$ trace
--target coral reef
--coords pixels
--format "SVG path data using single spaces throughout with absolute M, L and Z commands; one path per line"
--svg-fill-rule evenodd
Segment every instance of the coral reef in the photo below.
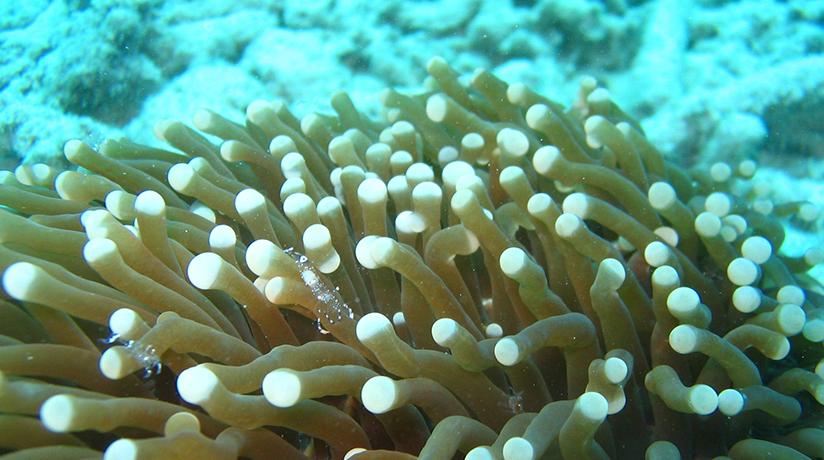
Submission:
M 426 65 L 425 93 L 381 92 L 385 120 L 363 116 L 343 90 L 331 95 L 335 115 L 313 114 L 297 119 L 282 102 L 255 101 L 246 108 L 246 124 L 236 124 L 207 109 L 194 113 L 193 128 L 172 118 L 157 122 L 153 133 L 171 148 L 154 148 L 121 139 L 107 139 L 94 148 L 77 139 L 64 144 L 65 159 L 77 167 L 62 171 L 43 164 L 23 166 L 1 177 L 0 264 L 4 299 L 0 301 L 0 444 L 10 458 L 201 459 L 451 458 L 520 460 L 545 459 L 818 458 L 824 456 L 824 300 L 820 284 L 805 273 L 824 259 L 818 248 L 792 258 L 779 252 L 788 222 L 815 227 L 819 211 L 808 202 L 775 203 L 751 180 L 758 170 L 752 161 L 687 170 L 665 159 L 640 128 L 590 76 L 580 80 L 577 102 L 567 108 L 521 84 L 509 85 L 484 69 L 476 71 L 467 85 L 441 57 Z
M 822 180 L 820 134 L 809 121 L 820 119 L 824 98 L 821 55 L 824 45 L 824 9 L 816 2 L 805 0 L 749 0 L 730 2 L 695 0 L 539 0 L 387 0 L 383 1 L 213 0 L 206 4 L 189 0 L 54 0 L 0 4 L 0 102 L 0 157 L 9 157 L 7 169 L 22 160 L 65 166 L 58 152 L 66 138 L 80 136 L 91 145 L 104 138 L 122 136 L 157 147 L 150 128 L 158 117 L 187 118 L 195 108 L 208 107 L 235 121 L 242 122 L 247 101 L 270 97 L 283 98 L 300 117 L 318 108 L 329 109 L 325 95 L 344 87 L 362 111 L 376 117 L 381 104 L 372 96 L 386 86 L 415 86 L 425 77 L 424 66 L 433 55 L 443 55 L 461 75 L 483 66 L 508 81 L 519 81 L 552 98 L 567 102 L 581 73 L 594 75 L 641 124 L 667 158 L 687 158 L 690 164 L 777 155 L 776 168 L 788 170 L 788 155 L 796 165 L 814 159 L 812 170 L 794 173 Z

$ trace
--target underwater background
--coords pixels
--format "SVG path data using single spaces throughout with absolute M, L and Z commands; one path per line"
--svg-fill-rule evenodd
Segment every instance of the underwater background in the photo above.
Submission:
M 320 146 L 319 152 L 326 154 L 327 144 L 332 158 L 331 141 L 325 145 L 318 138 L 328 141 L 344 124 L 339 108 L 333 108 L 329 96 L 344 90 L 365 120 L 367 116 L 376 122 L 363 122 L 364 131 L 375 141 L 381 132 L 376 126 L 388 125 L 393 116 L 389 107 L 383 107 L 380 96 L 385 89 L 394 87 L 399 93 L 414 95 L 424 103 L 439 84 L 445 84 L 426 69 L 443 61 L 432 58 L 440 57 L 459 75 L 459 80 L 467 89 L 477 69 L 486 69 L 508 85 L 522 83 L 535 92 L 568 108 L 569 120 L 581 121 L 578 134 L 584 133 L 583 121 L 598 110 L 584 107 L 588 93 L 583 82 L 590 82 L 587 77 L 595 77 L 599 86 L 608 90 L 609 99 L 624 111 L 614 120 L 637 122 L 646 137 L 663 154 L 664 158 L 684 168 L 684 178 L 694 173 L 692 185 L 699 188 L 710 182 L 705 171 L 717 163 L 726 163 L 732 171 L 749 160 L 758 164 L 757 174 L 724 180 L 712 186 L 744 198 L 735 202 L 739 210 L 752 210 L 745 200 L 763 200 L 772 203 L 804 203 L 782 207 L 782 211 L 773 214 L 785 226 L 773 253 L 782 255 L 782 259 L 797 261 L 798 273 L 791 273 L 787 269 L 785 278 L 772 279 L 774 272 L 765 276 L 775 282 L 763 282 L 764 304 L 775 310 L 777 304 L 794 306 L 795 323 L 801 322 L 790 327 L 771 323 L 778 313 L 764 319 L 772 310 L 758 312 L 766 315 L 752 323 L 768 330 L 786 328 L 771 338 L 771 344 L 776 350 L 786 348 L 783 355 L 779 351 L 770 355 L 759 348 L 769 358 L 750 351 L 744 356 L 747 370 L 755 370 L 743 380 L 759 389 L 768 387 L 767 381 L 772 380 L 771 395 L 780 394 L 779 402 L 788 404 L 789 410 L 768 416 L 763 426 L 749 414 L 730 423 L 726 411 L 723 417 L 716 411 L 719 390 L 732 385 L 718 363 L 721 360 L 696 346 L 696 350 L 670 350 L 666 334 L 657 338 L 666 345 L 665 358 L 675 357 L 676 364 L 671 365 L 683 376 L 680 370 L 690 369 L 689 378 L 683 379 L 686 385 L 706 381 L 714 390 L 704 385 L 715 397 L 716 406 L 706 412 L 691 406 L 687 410 L 682 401 L 666 401 L 669 408 L 651 401 L 659 392 L 663 395 L 666 391 L 644 380 L 656 380 L 646 376 L 654 374 L 645 361 L 632 370 L 632 358 L 619 354 L 605 357 L 613 360 L 619 356 L 629 364 L 627 372 L 620 383 L 609 381 L 600 387 L 602 392 L 613 391 L 615 399 L 610 399 L 609 404 L 627 404 L 631 409 L 612 419 L 641 421 L 638 425 L 614 421 L 615 439 L 620 442 L 603 452 L 591 442 L 584 449 L 592 458 L 617 458 L 622 460 L 635 460 L 637 454 L 658 436 L 662 439 L 671 434 L 674 438 L 679 434 L 668 433 L 660 414 L 678 413 L 672 426 L 690 426 L 689 439 L 683 440 L 683 445 L 674 441 L 683 452 L 684 458 L 713 458 L 724 453 L 737 460 L 759 459 L 756 454 L 763 445 L 750 445 L 735 451 L 732 444 L 740 440 L 768 440 L 777 443 L 782 436 L 790 437 L 806 427 L 814 431 L 811 438 L 814 442 L 809 452 L 821 452 L 823 449 L 815 444 L 824 438 L 822 401 L 824 401 L 824 360 L 822 358 L 821 342 L 824 342 L 824 291 L 820 283 L 824 282 L 824 268 L 820 262 L 820 251 L 809 259 L 815 260 L 815 268 L 806 267 L 803 256 L 810 248 L 824 248 L 821 211 L 824 210 L 824 0 L 777 0 L 712 1 L 712 0 L 210 0 L 210 1 L 164 0 L 29 0 L 22 3 L 0 0 L 0 170 L 13 171 L 20 164 L 33 165 L 42 162 L 58 170 L 76 168 L 64 156 L 64 147 L 68 141 L 77 138 L 95 151 L 102 149 L 106 139 L 128 139 L 132 143 L 166 149 L 163 130 L 175 124 L 168 120 L 179 120 L 191 127 L 193 115 L 200 109 L 209 109 L 246 129 L 247 109 L 253 101 L 282 101 L 298 122 L 311 113 L 325 114 L 312 120 L 327 124 L 328 131 L 311 140 L 312 147 Z M 205 361 L 227 364 L 225 367 L 242 367 L 268 356 L 266 353 L 283 344 L 260 332 L 266 327 L 253 324 L 260 319 L 247 311 L 246 294 L 268 306 L 281 303 L 260 295 L 266 290 L 257 285 L 260 292 L 237 294 L 229 287 L 202 286 L 191 279 L 192 275 L 178 259 L 185 259 L 185 255 L 195 257 L 196 252 L 214 254 L 217 250 L 204 243 L 202 251 L 184 250 L 169 256 L 187 290 L 185 295 L 192 297 L 181 302 L 197 303 L 194 299 L 206 298 L 197 293 L 221 290 L 216 300 L 211 298 L 202 303 L 226 306 L 229 313 L 208 311 L 213 318 L 201 322 L 221 332 L 220 339 L 204 339 L 204 342 L 218 342 L 234 332 L 232 344 L 218 358 L 198 349 L 186 349 L 189 344 L 177 344 L 182 350 L 169 346 L 168 354 L 157 352 L 148 338 L 144 349 L 133 345 L 139 342 L 140 334 L 133 340 L 126 340 L 114 333 L 111 337 L 102 310 L 87 314 L 71 311 L 54 324 L 43 326 L 34 323 L 44 323 L 43 315 L 29 312 L 29 304 L 60 302 L 60 300 L 29 297 L 28 292 L 21 294 L 13 287 L 18 273 L 3 276 L 4 290 L 0 291 L 0 322 L 13 316 L 3 316 L 11 309 L 29 319 L 18 320 L 36 332 L 25 330 L 13 338 L 27 345 L 0 341 L 0 346 L 23 347 L 33 344 L 82 348 L 93 357 L 88 357 L 94 378 L 97 378 L 93 385 L 62 375 L 52 377 L 48 372 L 28 374 L 19 370 L 19 375 L 38 377 L 36 384 L 55 383 L 94 389 L 95 392 L 119 397 L 110 400 L 124 400 L 135 395 L 148 400 L 154 397 L 173 406 L 179 403 L 187 412 L 199 405 L 206 411 L 197 412 L 203 425 L 198 427 L 211 441 L 224 434 L 223 443 L 232 436 L 243 438 L 246 451 L 240 449 L 238 455 L 214 456 L 213 458 L 268 458 L 266 453 L 248 446 L 255 445 L 255 434 L 264 431 L 259 445 L 270 446 L 272 431 L 260 430 L 260 426 L 272 426 L 275 423 L 247 424 L 243 410 L 238 410 L 241 415 L 220 413 L 220 409 L 206 406 L 217 403 L 192 396 L 174 385 L 181 385 L 178 376 L 188 375 L 184 381 L 196 387 L 201 381 L 212 382 L 213 372 L 216 380 L 232 381 L 231 372 L 220 373 L 224 366 L 218 363 L 203 372 Z M 350 261 L 355 269 L 335 276 L 323 271 L 323 276 L 307 259 L 287 251 L 301 272 L 290 281 L 297 284 L 298 288 L 310 288 L 311 295 L 299 298 L 303 302 L 326 301 L 327 311 L 322 305 L 317 312 L 309 307 L 299 311 L 313 321 L 303 323 L 306 320 L 297 314 L 283 314 L 290 323 L 284 328 L 296 331 L 288 334 L 294 343 L 333 343 L 345 349 L 349 360 L 344 364 L 374 369 L 379 373 L 408 377 L 403 367 L 395 367 L 368 343 L 370 338 L 355 337 L 354 321 L 370 315 L 367 303 L 374 301 L 375 312 L 383 294 L 379 292 L 380 283 L 386 282 L 394 287 L 399 306 L 401 296 L 413 290 L 419 281 L 408 283 L 402 269 L 394 266 L 373 267 L 353 258 Z M 404 415 L 421 422 L 415 426 L 427 435 L 410 442 L 403 454 L 393 451 L 387 446 L 401 450 L 397 439 L 387 440 L 397 432 L 388 434 L 376 429 L 371 432 L 369 423 L 379 424 L 354 400 L 356 397 L 341 397 L 341 400 L 327 395 L 342 393 L 319 393 L 308 397 L 325 402 L 311 408 L 319 410 L 339 409 L 353 420 L 337 413 L 324 418 L 324 421 L 342 417 L 352 424 L 353 432 L 363 430 L 362 439 L 336 439 L 325 426 L 309 436 L 309 431 L 290 426 L 293 431 L 276 433 L 291 443 L 283 448 L 297 459 L 308 457 L 340 460 L 353 446 L 364 439 L 388 449 L 370 457 L 368 452 L 361 457 L 410 460 L 409 452 L 419 451 L 438 418 L 435 414 L 437 407 L 421 409 L 427 413 L 426 422 L 413 410 L 414 416 Z M 483 403 L 475 402 L 478 406 L 467 403 L 471 397 L 454 401 L 459 410 L 465 405 L 471 409 L 465 412 L 498 432 L 514 413 L 538 412 L 550 398 L 570 403 L 567 412 L 572 411 L 573 395 L 597 393 L 598 390 L 586 390 L 586 371 L 575 386 L 566 371 L 558 371 L 557 375 L 529 375 L 539 381 L 546 393 L 538 395 L 518 390 L 517 384 L 512 384 L 513 376 L 503 376 L 502 362 L 495 362 L 488 349 L 484 365 L 494 366 L 490 379 L 498 385 L 486 420 L 478 409 Z M 695 272 L 713 295 L 717 294 L 714 305 L 705 305 L 696 300 L 699 312 L 689 319 L 669 317 L 669 329 L 684 332 L 688 327 L 703 330 L 720 311 L 732 313 L 721 324 L 714 323 L 710 330 L 719 337 L 741 325 L 751 312 L 737 312 L 729 304 L 734 287 L 762 282 L 762 269 L 758 269 L 758 282 L 731 282 L 720 261 L 730 254 L 717 255 L 708 243 L 705 250 L 697 236 L 693 235 Z M 529 286 L 542 294 L 547 290 L 546 277 L 542 276 L 553 267 L 545 248 L 538 250 L 539 233 L 543 227 L 528 224 L 525 209 L 526 199 L 520 200 L 507 189 L 507 196 L 495 178 L 488 190 L 497 201 L 490 207 L 497 213 L 500 209 L 506 209 L 501 215 L 513 218 L 500 225 L 510 239 L 504 240 L 514 246 L 536 247 L 535 256 L 524 256 L 524 260 L 534 258 L 532 265 L 523 262 L 541 273 L 539 287 Z M 140 430 L 128 431 L 87 426 L 70 430 L 68 421 L 62 432 L 81 432 L 80 434 L 62 434 L 65 438 L 48 439 L 53 444 L 81 446 L 95 451 L 91 456 L 86 450 L 60 458 L 172 458 L 163 456 L 173 452 L 175 447 L 165 451 L 160 448 L 145 456 L 129 457 L 131 445 L 120 444 L 111 457 L 102 457 L 104 449 L 121 438 L 140 438 L 148 434 L 163 438 L 156 427 L 162 424 L 140 426 Z M 161 310 L 155 305 L 145 308 L 143 304 L 150 304 L 139 295 L 118 286 L 103 275 L 104 270 L 85 265 L 80 269 L 72 268 L 84 278 L 107 288 L 101 295 L 111 295 L 119 303 L 136 305 L 151 326 Z M 73 208 L 66 215 L 75 216 L 61 222 L 55 216 L 33 212 L 29 220 L 75 233 L 71 248 L 76 252 L 86 243 L 79 216 L 87 208 L 99 207 L 103 200 L 97 197 L 73 200 L 81 210 Z M 499 280 L 498 292 L 488 286 L 477 287 L 477 291 L 489 297 L 475 299 L 480 316 L 466 319 L 468 324 L 490 323 L 487 313 L 494 319 L 493 297 L 520 294 L 525 305 L 536 298 L 519 291 L 519 284 L 527 285 L 529 281 L 507 279 L 507 293 L 502 294 L 504 282 Z M 233 208 L 212 220 L 209 225 L 228 220 L 237 234 L 228 251 L 220 256 L 228 259 L 235 257 L 235 244 L 239 255 L 261 239 L 252 224 L 237 216 Z M 7 375 L 16 375 L 14 356 L 0 352 L 0 424 L 21 422 L 2 418 L 13 413 L 16 416 L 15 407 L 10 401 L 11 386 L 4 387 L 4 382 L 24 382 L 26 378 L 5 379 Z M 467 273 L 477 271 L 465 269 L 471 266 L 488 266 L 490 254 L 498 258 L 502 255 L 492 250 L 479 256 L 479 244 L 486 250 L 488 241 L 471 236 L 462 241 L 474 250 L 460 256 L 460 267 L 465 270 L 456 277 L 469 279 L 477 276 Z M 272 218 L 277 212 L 286 213 L 283 203 L 296 189 L 281 194 L 271 193 L 270 199 L 281 209 L 278 212 L 269 211 L 273 225 L 272 234 L 285 230 L 296 241 L 300 241 L 300 231 L 307 230 L 291 214 L 288 220 L 281 214 Z M 654 322 L 652 310 L 637 314 L 650 322 L 648 328 L 640 327 L 628 335 L 635 337 L 637 333 L 640 345 L 635 356 L 648 357 L 653 366 L 656 362 Z M 130 362 L 119 377 L 102 376 L 96 366 L 102 350 L 122 348 L 122 360 Z M 403 335 L 400 339 L 416 346 L 402 353 L 413 354 L 424 362 L 428 358 L 419 357 L 430 350 L 446 350 L 441 343 L 436 344 L 431 337 Z M 543 318 L 530 309 L 509 316 L 509 329 L 502 332 L 503 336 L 525 330 L 528 322 L 538 323 L 550 318 Z M 404 240 L 403 230 L 396 232 L 392 223 L 402 229 L 402 225 L 392 219 L 392 215 L 381 217 L 390 224 L 387 236 L 410 242 L 423 259 L 425 242 L 430 237 L 428 228 L 419 239 Z M 328 174 L 317 182 L 312 199 L 334 194 L 345 205 L 341 186 Z M 105 412 L 101 407 L 59 400 L 50 406 L 50 418 L 65 410 L 65 412 Z M 263 399 L 259 375 L 248 383 L 238 383 L 242 379 L 235 378 L 234 396 Z M 562 294 L 565 302 L 588 313 L 582 306 L 591 299 L 584 299 L 590 291 L 588 288 L 575 292 L 567 279 Z M 566 364 L 571 369 L 574 353 L 558 344 L 559 351 L 539 356 L 542 352 L 534 350 L 538 361 Z M 430 167 L 422 176 L 431 178 L 420 182 L 439 182 L 437 186 L 447 190 L 447 179 L 439 177 L 450 160 L 436 164 L 439 157 L 429 158 Z M 343 302 L 336 286 L 348 283 L 349 293 L 362 288 L 357 294 L 369 293 L 357 299 L 369 297 L 362 311 Z M 341 221 L 346 235 L 344 244 L 353 243 L 370 232 L 347 213 L 351 221 Z M 165 196 L 169 208 L 180 207 L 182 210 L 191 203 L 188 192 L 181 192 L 176 186 L 164 187 L 170 192 Z M 611 242 L 621 233 L 610 228 L 608 224 L 594 223 L 596 217 L 586 218 L 595 233 Z M 637 284 L 629 295 L 639 295 L 652 307 L 654 289 L 652 281 Z M 464 373 L 476 376 L 489 368 L 470 369 L 471 365 L 458 365 L 451 362 L 443 367 L 454 370 L 452 382 Z M 269 186 L 256 169 L 243 170 L 248 186 L 260 188 Z M 794 288 L 797 279 L 807 292 L 806 297 L 794 291 L 779 297 L 780 280 L 790 280 Z M 587 279 L 593 287 L 597 276 L 602 276 L 597 263 L 589 263 L 598 258 L 587 253 L 581 266 L 594 269 Z M 721 246 L 740 251 L 743 239 L 752 234 L 752 229 L 743 230 Z M 30 408 L 34 405 L 19 410 L 33 426 L 30 430 L 46 430 L 36 424 L 38 414 L 45 420 L 48 417 Z M 604 331 L 609 331 L 608 327 L 601 328 L 598 320 L 592 320 L 598 332 L 592 334 L 595 349 L 600 343 L 610 344 L 610 337 L 604 338 Z M 0 219 L 29 215 L 28 210 L 3 205 Z M 27 244 L 15 241 L 8 245 L 9 252 L 18 251 L 40 257 L 40 248 L 18 248 Z M 496 270 L 507 272 L 494 261 L 487 273 L 484 268 L 477 268 L 482 273 L 479 285 L 494 278 Z M 523 167 L 540 184 L 542 175 L 537 164 L 530 170 L 533 164 L 529 157 Z M 4 444 L 6 438 L 0 435 L 0 454 L 34 446 Z M 481 177 L 489 179 L 487 171 L 481 171 L 489 164 L 489 158 L 477 158 L 474 164 Z M 435 207 L 434 214 L 454 224 L 453 210 Z M 254 278 L 241 257 L 234 261 L 247 282 Z M 648 206 L 641 211 L 625 206 L 634 217 L 652 214 L 657 222 L 659 215 Z M 506 101 L 527 125 L 527 107 Z M 403 303 L 417 303 L 426 307 L 432 296 L 422 295 L 413 300 L 404 297 Z M 417 143 L 422 158 L 425 142 L 431 143 L 431 137 L 413 138 L 411 145 Z M 649 454 L 651 459 L 676 459 L 672 451 Z M 301 178 L 311 182 L 307 175 L 321 177 L 309 166 L 304 163 Z M 564 195 L 573 190 L 572 187 L 564 188 L 563 180 L 556 179 L 557 190 L 553 193 Z M 10 335 L 16 316 L 0 328 L 0 335 Z M 88 227 L 109 225 L 103 217 L 87 217 L 92 223 Z M 457 140 L 463 126 L 453 129 L 453 125 L 442 130 Z M 58 338 L 54 331 L 61 329 L 61 324 L 71 324 L 70 333 Z M 478 338 L 489 340 L 494 334 L 468 328 Z M 202 135 L 214 144 L 214 149 L 225 139 L 211 134 Z M 573 454 L 562 454 L 550 451 L 545 458 L 562 458 L 572 460 Z M 58 256 L 58 263 L 70 264 L 79 261 L 84 264 L 83 255 L 71 254 L 76 259 L 67 262 Z M 67 149 L 78 155 L 84 150 L 76 141 Z M 704 355 L 695 359 L 696 351 L 712 356 L 704 373 Z M 544 141 L 539 132 L 531 122 L 529 134 Z M 635 250 L 630 246 L 610 248 L 624 251 L 626 258 Z M 4 269 L 12 263 L 0 253 L 0 267 Z M 249 140 L 259 134 L 254 126 L 244 135 Z M 338 377 L 330 373 L 320 378 L 326 382 L 336 381 Z M 330 170 L 340 158 L 323 159 Z M 77 398 L 91 400 L 98 396 L 78 392 Z M 21 351 L 20 356 L 38 356 L 41 351 Z M 444 414 L 453 408 L 451 399 L 441 408 Z M 644 433 L 633 445 L 633 429 Z M 599 140 L 582 149 L 596 151 Z M 400 211 L 400 204 L 390 204 L 390 213 Z M 719 434 L 704 444 L 702 435 Z M 299 194 L 312 195 L 310 183 Z M 450 458 L 454 451 L 440 457 L 422 455 L 423 458 Z M 640 187 L 646 200 L 646 175 Z M 123 222 L 136 221 L 134 216 L 117 218 Z M 506 457 L 506 460 L 523 460 L 521 454 Z M 562 328 L 575 331 L 576 324 L 563 324 Z M 675 381 L 678 377 L 660 376 L 661 381 Z M 624 396 L 624 385 L 636 392 L 640 389 L 642 397 L 628 390 Z M 167 433 L 164 439 L 172 439 L 180 431 Z M 451 395 L 466 396 L 450 386 Z M 110 410 L 127 420 L 129 417 L 118 412 L 121 408 Z M 604 287 L 603 292 L 618 292 L 617 288 Z M 299 301 L 290 297 L 289 305 L 301 305 Z M 450 433 L 439 433 L 444 444 Z M 661 178 L 651 173 L 649 184 Z M 211 261 L 200 260 L 204 267 L 211 267 Z M 229 168 L 218 173 L 232 177 Z M 384 270 L 382 278 L 370 270 Z M 599 285 L 615 283 L 615 280 L 599 281 Z M 819 458 L 814 456 L 798 456 L 790 459 Z M 42 195 L 54 198 L 51 191 L 43 191 Z M 262 152 L 267 147 L 255 138 Z M 474 391 L 474 383 L 467 384 L 468 392 Z M 484 104 L 476 112 L 486 115 Z M 170 222 L 180 218 L 181 213 L 169 218 Z M 621 165 L 622 170 L 631 176 L 630 169 Z M 291 258 L 284 258 L 294 272 Z M 326 335 L 330 329 L 337 343 Z M 802 333 L 806 321 L 812 325 Z M 591 351 L 592 356 L 599 355 L 600 349 Z M 54 426 L 47 427 L 51 431 L 62 431 Z M 366 176 L 369 180 L 389 178 Z M 506 220 L 496 214 L 497 223 Z M 735 226 L 726 222 L 726 231 Z M 375 326 L 377 332 L 384 326 L 382 323 Z M 458 433 L 463 426 L 450 428 Z M 284 255 L 279 250 L 273 260 Z M 443 297 L 451 297 L 444 287 Z M 383 198 L 386 199 L 386 185 L 383 186 Z M 394 326 L 403 331 L 404 323 Z M 275 246 L 277 249 L 286 249 L 287 245 Z M 484 185 L 477 185 L 483 195 Z M 50 253 L 50 249 L 43 249 L 42 254 Z M 530 145 L 530 156 L 536 150 Z M 525 425 L 519 430 L 525 436 Z M 324 277 L 337 277 L 331 282 Z M 260 320 L 275 330 L 271 323 Z M 386 428 L 391 424 L 381 419 Z M 37 306 L 31 307 L 33 312 L 39 311 Z M 566 315 L 582 315 L 565 311 Z M 481 97 L 473 90 L 472 97 Z M 353 201 L 358 194 L 347 197 Z M 304 162 L 309 163 L 312 160 L 307 156 Z M 380 189 L 373 193 L 381 197 Z M 133 230 L 139 236 L 142 229 Z M 655 425 L 651 421 L 655 410 Z M 495 139 L 504 146 L 502 138 Z M 171 191 L 173 187 L 182 198 Z M 89 236 L 97 230 L 88 230 Z M 229 189 L 241 182 L 230 184 Z M 13 187 L 4 182 L 3 187 Z M 682 358 L 691 353 L 692 358 Z M 792 396 L 806 390 L 798 397 Z M 168 407 L 162 409 L 167 411 L 174 411 Z M 684 414 L 691 412 L 688 420 Z M 110 343 L 102 344 L 109 337 Z M 10 180 L 11 175 L 1 177 Z M 553 319 L 559 311 L 553 311 Z M 648 202 L 655 201 L 650 195 Z M 688 179 L 686 188 L 691 188 Z M 7 233 L 0 232 L 4 239 Z M 256 282 L 266 277 L 257 277 Z M 73 407 L 66 409 L 61 404 Z M 643 223 L 652 230 L 648 222 Z M 624 273 L 619 267 L 616 272 Z M 551 183 L 548 179 L 542 185 Z M 543 297 L 545 303 L 552 303 Z M 325 315 L 326 324 L 321 319 Z

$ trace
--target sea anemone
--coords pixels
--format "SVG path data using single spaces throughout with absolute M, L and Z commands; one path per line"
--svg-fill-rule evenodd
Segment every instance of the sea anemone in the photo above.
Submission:
M 520 460 L 551 459 L 805 458 L 824 457 L 824 364 L 824 313 L 821 285 L 804 273 L 823 259 L 820 249 L 792 258 L 779 253 L 790 218 L 816 225 L 817 209 L 806 202 L 774 204 L 753 185 L 754 161 L 686 170 L 665 159 L 646 138 L 640 125 L 614 104 L 592 78 L 582 78 L 577 100 L 569 108 L 479 69 L 466 85 L 441 58 L 430 60 L 424 93 L 407 95 L 387 88 L 381 95 L 385 120 L 363 117 L 344 91 L 331 96 L 335 115 L 311 114 L 299 120 L 280 102 L 256 101 L 249 105 L 244 126 L 205 109 L 194 114 L 193 128 L 173 119 L 156 123 L 155 132 L 173 151 L 109 139 L 96 150 L 77 140 L 67 142 L 63 153 L 76 169 L 60 171 L 45 165 L 23 166 L 1 177 L 0 260 L 3 288 L 0 359 L 0 443 L 10 458 L 201 459 L 451 458 Z

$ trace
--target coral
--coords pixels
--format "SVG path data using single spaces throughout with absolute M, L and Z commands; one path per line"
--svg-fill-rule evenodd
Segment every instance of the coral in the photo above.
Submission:
M 521 0 L 393 0 L 387 1 L 215 0 L 205 4 L 188 0 L 71 1 L 45 2 L 40 0 L 0 6 L 0 98 L 5 110 L 0 113 L 0 156 L 31 164 L 38 162 L 64 166 L 59 147 L 71 136 L 89 135 L 91 145 L 97 138 L 126 136 L 137 142 L 159 147 L 149 128 L 158 117 L 187 118 L 194 108 L 207 107 L 241 123 L 246 102 L 264 97 L 283 98 L 300 117 L 315 109 L 328 110 L 325 94 L 344 87 L 362 111 L 376 118 L 381 108 L 374 95 L 384 86 L 415 87 L 425 76 L 424 65 L 432 55 L 443 55 L 462 75 L 482 66 L 509 80 L 527 83 L 535 90 L 560 100 L 573 93 L 580 73 L 593 74 L 644 127 L 664 156 L 698 162 L 756 159 L 770 167 L 769 155 L 782 171 L 792 165 L 804 172 L 808 161 L 820 157 L 820 138 L 815 125 L 822 108 L 821 51 L 824 47 L 821 7 L 815 2 L 759 0 L 740 1 L 604 0 L 547 1 Z M 742 135 L 741 142 L 728 143 L 731 131 Z M 188 104 L 166 104 L 170 97 Z M 217 96 L 205 96 L 221 85 Z M 801 156 L 788 162 L 785 155 Z
M 805 273 L 824 259 L 818 248 L 794 258 L 780 253 L 788 221 L 816 226 L 818 208 L 803 201 L 775 204 L 751 180 L 758 170 L 754 162 L 685 169 L 666 160 L 593 78 L 582 78 L 577 101 L 568 109 L 520 84 L 509 85 L 485 70 L 476 71 L 467 86 L 440 57 L 429 61 L 426 93 L 406 95 L 389 88 L 381 93 L 385 120 L 362 116 L 344 91 L 331 95 L 335 115 L 311 114 L 298 120 L 281 102 L 255 101 L 246 108 L 246 124 L 236 124 L 207 109 L 194 113 L 193 128 L 171 118 L 156 123 L 154 134 L 171 147 L 165 150 L 110 138 L 94 148 L 76 139 L 64 144 L 65 158 L 78 168 L 62 171 L 43 164 L 21 166 L 0 183 L 0 264 L 5 300 L 0 301 L 0 446 L 14 458 L 196 459 L 453 458 L 578 459 L 776 458 L 822 457 L 824 385 L 824 304 L 819 283 Z

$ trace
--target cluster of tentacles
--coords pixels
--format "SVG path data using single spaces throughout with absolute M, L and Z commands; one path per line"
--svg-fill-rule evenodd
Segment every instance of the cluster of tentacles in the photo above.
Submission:
M 75 140 L 65 144 L 65 158 L 76 167 L 63 171 L 42 164 L 24 166 L 3 175 L 0 187 L 0 266 L 5 299 L 0 301 L 0 443 L 9 458 L 201 459 L 452 458 L 461 451 L 467 459 L 667 459 L 716 457 L 806 459 L 824 456 L 824 347 L 824 300 L 820 286 L 804 273 L 824 258 L 817 248 L 794 258 L 779 253 L 787 223 L 815 227 L 818 209 L 806 202 L 775 204 L 757 182 L 754 162 L 686 170 L 665 159 L 591 77 L 582 79 L 577 100 L 569 109 L 518 84 L 508 85 L 482 69 L 465 82 L 436 57 L 421 95 L 383 91 L 384 122 L 362 117 L 344 91 L 332 95 L 333 115 L 312 114 L 299 120 L 281 103 L 257 101 L 248 106 L 246 124 L 237 124 L 205 109 L 194 114 L 193 128 L 173 119 L 158 122 L 154 133 L 170 150 L 109 139 L 94 148 Z

